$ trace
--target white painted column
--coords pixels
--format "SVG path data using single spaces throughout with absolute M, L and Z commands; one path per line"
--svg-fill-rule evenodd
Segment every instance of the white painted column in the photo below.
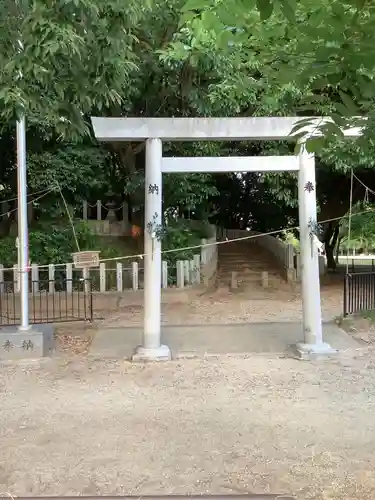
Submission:
M 304 340 L 297 344 L 297 349 L 301 356 L 305 356 L 311 354 L 328 354 L 333 352 L 329 345 L 323 342 L 320 285 L 319 271 L 318 248 L 313 242 L 311 236 L 311 223 L 316 225 L 317 219 L 316 192 L 315 163 L 314 155 L 307 153 L 303 145 L 299 158 L 299 162 L 300 168 L 298 176 L 299 215 L 302 293 L 303 330 Z
M 158 233 L 162 223 L 162 174 L 161 170 L 162 156 L 162 141 L 157 138 L 146 139 L 145 191 L 145 201 L 144 260 L 144 322 L 143 345 L 138 347 L 132 359 L 137 361 L 150 360 L 155 361 L 168 360 L 172 357 L 169 348 L 161 344 L 161 289 L 162 267 L 161 242 Z

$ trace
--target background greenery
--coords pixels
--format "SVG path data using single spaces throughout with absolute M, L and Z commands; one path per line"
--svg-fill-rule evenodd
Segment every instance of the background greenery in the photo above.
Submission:
M 365 116 L 363 138 L 344 141 L 335 124 L 323 130 L 325 136 L 308 144 L 317 153 L 317 191 L 320 220 L 338 218 L 322 227 L 330 266 L 334 267 L 334 251 L 347 237 L 347 223 L 344 217 L 349 207 L 351 168 L 367 186 L 375 188 L 374 101 L 375 19 L 373 2 L 364 0 L 260 0 L 256 1 L 173 0 L 166 2 L 154 0 L 74 0 L 28 1 L 0 0 L 0 171 L 1 199 L 13 198 L 16 193 L 15 146 L 15 118 L 24 112 L 27 118 L 28 180 L 30 193 L 47 188 L 55 188 L 52 193 L 35 202 L 35 222 L 30 231 L 30 260 L 41 263 L 69 261 L 75 246 L 58 191 L 59 186 L 78 220 L 83 200 L 128 201 L 133 214 L 142 212 L 144 201 L 144 145 L 139 143 L 98 145 L 92 135 L 89 116 L 298 116 L 331 115 L 337 125 L 346 126 L 350 115 Z M 173 220 L 162 243 L 166 249 L 195 244 L 200 234 L 187 223 L 188 218 L 232 228 L 251 228 L 262 232 L 298 226 L 297 183 L 295 174 L 248 174 L 186 174 L 164 176 L 163 201 L 166 220 Z M 285 142 L 168 143 L 164 147 L 166 155 L 263 155 L 292 153 L 294 146 Z M 366 212 L 353 218 L 352 243 L 357 249 L 373 247 L 374 222 L 371 201 L 361 183 L 354 182 L 353 196 L 356 212 Z M 99 248 L 104 256 L 125 252 L 125 246 L 103 244 L 82 224 L 76 223 L 81 248 Z M 11 217 L 1 221 L 0 261 L 8 266 L 16 261 Z M 178 254 L 166 254 L 171 261 Z M 362 210 L 367 197 L 371 203 Z

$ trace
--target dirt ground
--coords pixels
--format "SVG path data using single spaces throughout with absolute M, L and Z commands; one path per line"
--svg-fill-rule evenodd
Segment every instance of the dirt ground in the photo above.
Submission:
M 227 287 L 205 291 L 191 289 L 189 299 L 178 304 L 174 303 L 167 303 L 162 306 L 162 321 L 166 324 L 226 324 L 242 322 L 285 321 L 300 321 L 302 313 L 302 304 L 300 286 L 280 281 L 267 289 L 263 289 L 259 285 L 249 286 L 245 289 L 231 290 Z M 339 277 L 326 277 L 321 288 L 322 311 L 324 320 L 329 320 L 342 314 L 343 302 L 343 285 Z M 143 320 L 143 307 L 139 305 L 129 305 L 122 303 L 116 310 L 112 310 L 110 315 L 107 315 L 98 302 L 93 307 L 102 318 L 102 325 L 106 327 L 115 326 L 126 326 L 141 325 Z M 98 310 L 102 310 L 101 315 Z
M 375 493 L 375 402 L 375 354 L 369 346 L 356 356 L 321 362 L 302 362 L 291 359 L 268 359 L 264 357 L 214 359 L 139 365 L 80 357 L 1 364 L 0 393 L 0 490 L 14 495 L 123 494 L 141 495 L 163 493 L 294 493 L 298 499 L 330 499 L 373 500 Z
M 357 352 L 322 362 L 303 362 L 292 359 L 258 356 L 246 358 L 225 357 L 142 365 L 83 357 L 98 325 L 141 325 L 143 309 L 140 304 L 125 304 L 118 301 L 111 311 L 97 307 L 97 322 L 90 326 L 68 325 L 59 327 L 58 334 L 65 357 L 31 361 L 0 363 L 0 491 L 18 495 L 132 494 L 267 493 L 292 493 L 299 499 L 373 500 L 375 496 L 375 333 L 367 319 L 360 324 L 346 323 L 345 327 L 362 344 Z M 285 284 L 274 290 L 249 289 L 230 292 L 227 288 L 207 292 L 195 291 L 183 296 L 180 303 L 166 304 L 163 308 L 163 321 L 170 324 L 225 323 L 253 321 L 281 321 L 301 318 L 300 290 Z M 326 320 L 341 313 L 342 288 L 340 283 L 323 283 L 322 300 Z
M 258 322 L 300 321 L 302 316 L 302 306 L 300 286 L 288 284 L 282 281 L 271 285 L 267 290 L 256 284 L 245 289 L 231 290 L 227 287 L 209 289 L 197 288 L 186 289 L 181 293 L 172 293 L 162 305 L 162 323 L 172 325 L 224 324 Z M 93 295 L 93 311 L 94 320 L 92 324 L 88 323 L 58 324 L 56 331 L 61 350 L 76 353 L 86 353 L 97 328 L 143 326 L 143 292 L 139 291 L 135 294 L 101 294 Z M 323 281 L 321 291 L 323 320 L 330 321 L 342 314 L 343 287 L 339 276 L 327 276 Z

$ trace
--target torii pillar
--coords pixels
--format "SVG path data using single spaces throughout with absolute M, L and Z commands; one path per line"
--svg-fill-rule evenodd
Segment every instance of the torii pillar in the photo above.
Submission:
M 314 234 L 318 231 L 317 216 L 315 161 L 314 155 L 307 153 L 303 145 L 298 156 L 299 161 L 298 186 L 300 239 L 302 302 L 302 319 L 304 340 L 296 344 L 297 353 L 302 358 L 314 356 L 331 354 L 335 352 L 327 342 L 323 342 L 322 319 L 320 285 L 319 258 L 318 248 L 314 241 Z
M 171 353 L 168 346 L 161 344 L 161 309 L 162 267 L 161 244 L 162 210 L 162 141 L 158 138 L 147 138 L 146 143 L 145 185 L 145 217 L 144 240 L 144 320 L 143 345 L 137 347 L 133 357 L 133 361 L 165 361 L 171 359 Z

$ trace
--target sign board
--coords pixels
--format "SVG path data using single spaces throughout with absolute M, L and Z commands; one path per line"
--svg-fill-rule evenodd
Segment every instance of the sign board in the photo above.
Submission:
M 84 251 L 80 252 L 72 253 L 75 268 L 80 269 L 96 267 L 99 267 L 100 263 L 99 255 L 100 251 Z

